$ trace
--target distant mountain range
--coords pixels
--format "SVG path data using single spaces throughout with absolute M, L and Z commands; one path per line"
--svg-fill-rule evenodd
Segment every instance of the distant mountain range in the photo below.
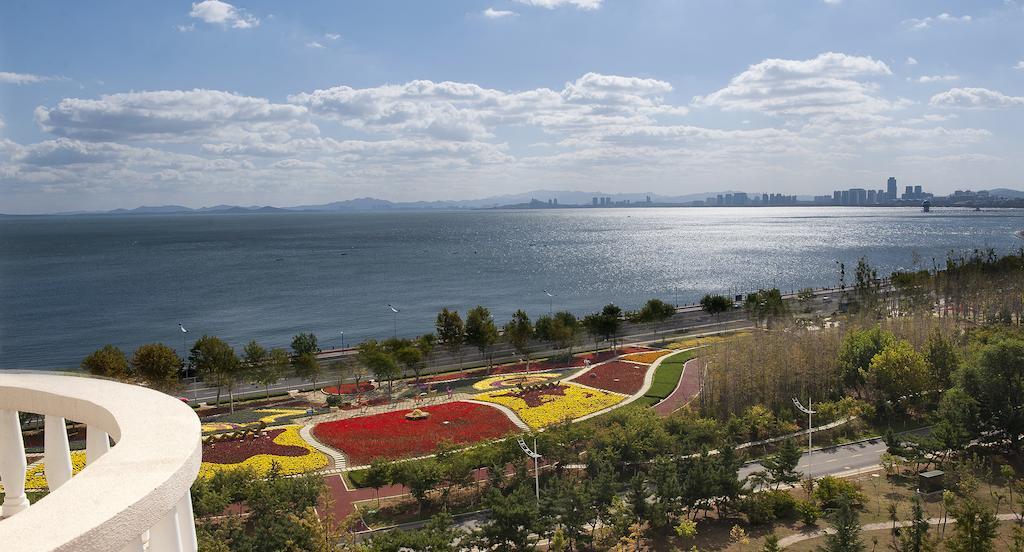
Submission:
M 83 211 L 56 213 L 65 215 L 78 214 L 101 214 L 124 215 L 207 213 L 226 214 L 300 212 L 346 212 L 373 211 L 482 209 L 527 206 L 534 200 L 544 203 L 555 200 L 559 206 L 566 207 L 591 205 L 594 198 L 609 198 L 613 202 L 645 203 L 649 198 L 652 203 L 664 205 L 680 205 L 715 197 L 719 194 L 736 193 L 732 191 L 707 192 L 673 196 L 669 196 L 652 193 L 614 193 L 571 191 L 536 190 L 529 192 L 489 197 L 483 199 L 399 202 L 367 197 L 321 204 L 302 205 L 290 207 L 219 205 L 197 208 L 192 208 L 180 205 L 142 206 L 131 209 L 117 209 L 109 211 Z M 999 188 L 988 191 L 992 196 L 1019 199 L 1024 198 L 1024 191 Z M 798 196 L 802 200 L 811 200 L 810 196 Z

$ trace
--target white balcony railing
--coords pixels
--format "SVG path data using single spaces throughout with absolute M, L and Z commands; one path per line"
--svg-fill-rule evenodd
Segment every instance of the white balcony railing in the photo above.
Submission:
M 199 420 L 188 406 L 168 395 L 145 388 L 98 379 L 44 373 L 0 372 L 0 478 L 6 495 L 0 513 L 0 548 L 3 552 L 42 551 L 137 551 L 164 552 L 195 551 L 197 547 L 190 492 L 201 462 L 201 433 Z M 44 462 L 50 493 L 30 506 L 25 495 L 26 456 L 18 416 L 19 411 L 44 415 Z M 86 467 L 73 477 L 65 419 L 87 425 Z

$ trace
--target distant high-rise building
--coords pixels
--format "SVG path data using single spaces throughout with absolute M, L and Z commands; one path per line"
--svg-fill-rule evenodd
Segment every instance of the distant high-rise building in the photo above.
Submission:
M 839 204 L 841 204 L 842 195 L 841 191 L 837 190 L 836 189 L 833 193 L 833 197 L 832 198 L 834 203 Z
M 841 193 L 840 204 L 843 205 L 850 205 L 850 194 L 848 190 L 843 190 L 839 193 Z
M 897 181 L 895 177 L 889 177 L 887 182 L 888 198 L 891 201 L 895 201 L 897 198 Z
M 922 187 L 923 186 L 918 185 L 914 186 L 914 192 L 915 198 L 919 198 L 922 194 Z
M 867 193 L 865 189 L 855 188 L 849 190 L 849 205 L 864 205 L 867 200 Z
M 598 206 L 599 202 L 599 198 L 597 197 L 593 197 L 592 200 L 592 205 L 594 206 Z
M 876 191 L 874 190 L 868 190 L 867 193 L 867 204 L 871 204 L 872 205 L 876 203 L 877 203 L 877 198 Z

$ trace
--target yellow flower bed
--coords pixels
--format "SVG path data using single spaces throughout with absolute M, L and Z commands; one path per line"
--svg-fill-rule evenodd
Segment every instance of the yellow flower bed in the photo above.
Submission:
M 218 422 L 201 423 L 201 430 L 203 434 L 208 433 L 235 429 L 241 427 L 241 425 L 236 423 Z
M 625 399 L 624 395 L 615 394 L 570 383 L 561 385 L 564 389 L 564 395 L 544 395 L 540 397 L 541 402 L 539 406 L 529 406 L 525 400 L 514 395 L 515 390 L 505 390 L 493 391 L 477 395 L 475 399 L 505 406 L 511 409 L 527 424 L 534 430 L 584 416 L 615 405 Z
M 674 351 L 651 351 L 649 352 L 634 353 L 622 356 L 622 360 L 646 364 L 651 364 L 660 358 L 673 352 Z
M 269 414 L 259 419 L 268 424 L 274 423 L 280 418 L 288 416 L 301 415 L 306 413 L 306 409 L 258 409 L 254 412 Z
M 313 447 L 302 438 L 299 433 L 300 425 L 284 426 L 284 431 L 273 440 L 275 444 L 287 446 L 298 446 L 306 449 L 308 454 L 301 456 L 282 456 L 267 454 L 259 454 L 248 458 L 241 462 L 229 464 L 202 462 L 198 476 L 208 478 L 218 471 L 241 469 L 251 469 L 260 474 L 264 474 L 270 470 L 272 464 L 276 462 L 279 466 L 281 475 L 293 475 L 311 472 L 325 468 L 329 463 L 328 457 Z
M 560 374 L 549 372 L 532 372 L 526 373 L 505 374 L 494 376 L 484 379 L 473 384 L 473 388 L 479 390 L 490 390 L 504 388 L 514 388 L 520 385 L 524 387 L 548 382 L 553 379 L 559 378 Z
M 44 463 L 40 463 L 28 468 L 26 472 L 26 481 L 25 488 L 29 491 L 43 491 L 48 490 L 48 484 L 46 480 L 45 473 Z M 86 455 L 84 451 L 72 451 L 71 455 L 73 474 L 77 474 L 86 466 Z

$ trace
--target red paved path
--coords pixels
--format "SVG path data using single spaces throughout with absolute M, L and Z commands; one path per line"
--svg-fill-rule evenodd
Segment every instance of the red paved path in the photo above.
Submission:
M 676 388 L 670 395 L 653 407 L 654 411 L 662 416 L 667 416 L 673 412 L 681 408 L 695 398 L 699 392 L 700 388 L 700 373 L 702 368 L 701 359 L 695 358 L 688 361 L 684 364 L 684 368 Z

